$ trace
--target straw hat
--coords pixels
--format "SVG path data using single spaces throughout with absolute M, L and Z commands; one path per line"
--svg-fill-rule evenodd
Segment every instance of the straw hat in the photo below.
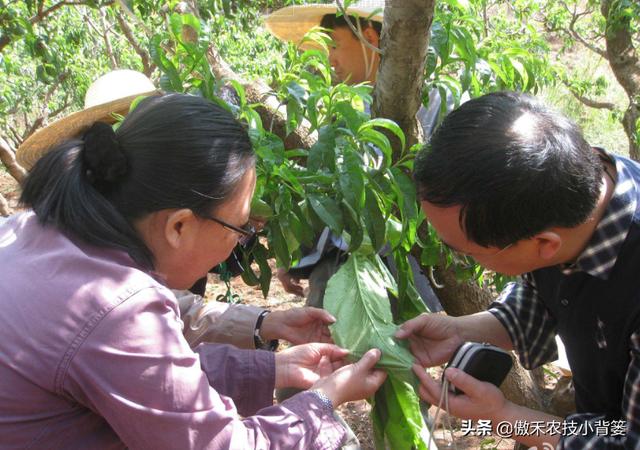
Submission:
M 305 34 L 313 27 L 319 26 L 324 15 L 329 14 L 339 14 L 339 9 L 335 3 L 333 4 L 313 4 L 289 6 L 278 10 L 274 12 L 265 18 L 265 24 L 268 30 L 279 39 L 300 45 Z M 360 0 L 347 7 L 347 14 L 354 16 L 358 16 L 372 21 L 383 22 L 383 11 L 385 4 L 384 0 Z
M 33 134 L 20 145 L 16 154 L 18 163 L 27 169 L 31 169 L 38 159 L 45 153 L 66 140 L 78 136 L 96 121 L 114 123 L 112 113 L 126 115 L 133 100 L 140 96 L 152 95 L 158 92 L 152 82 L 144 74 L 131 70 L 116 70 L 103 75 L 91 84 L 86 93 L 83 110 L 71 114 L 39 130 Z

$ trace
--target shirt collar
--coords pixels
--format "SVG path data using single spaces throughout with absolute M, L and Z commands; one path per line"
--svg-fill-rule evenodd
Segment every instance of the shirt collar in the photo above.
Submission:
M 606 280 L 615 264 L 620 250 L 629 230 L 636 208 L 637 198 L 636 193 L 637 189 L 634 180 L 623 159 L 615 157 L 600 149 L 596 149 L 607 159 L 615 164 L 617 178 L 614 191 L 607 207 L 591 238 L 586 247 L 572 265 L 561 268 L 565 275 L 580 271 L 585 272 L 595 277 Z

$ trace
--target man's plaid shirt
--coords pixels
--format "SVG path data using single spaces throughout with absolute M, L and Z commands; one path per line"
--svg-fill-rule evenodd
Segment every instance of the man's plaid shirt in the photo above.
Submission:
M 489 310 L 507 329 L 523 367 L 531 369 L 557 359 L 557 347 L 555 342 L 556 322 L 539 298 L 532 274 L 525 274 L 520 281 L 509 284 Z M 572 265 L 562 269 L 565 274 L 581 271 L 606 280 L 617 259 L 618 254 L 627 235 L 636 207 L 637 185 L 621 159 L 611 158 L 615 163 L 617 178 L 614 193 L 604 214 L 586 248 Z M 558 449 L 595 449 L 640 448 L 640 329 L 631 335 L 629 344 L 631 357 L 624 388 L 622 411 L 626 420 L 624 432 L 611 432 L 613 428 L 609 423 L 606 433 L 597 433 L 598 429 L 602 430 L 605 416 L 596 412 L 569 415 L 565 420 L 565 425 L 571 421 L 592 432 L 567 433 L 561 439 Z

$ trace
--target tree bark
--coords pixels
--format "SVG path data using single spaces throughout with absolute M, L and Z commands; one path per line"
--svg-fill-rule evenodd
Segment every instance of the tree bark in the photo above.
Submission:
M 614 20 L 611 8 L 613 4 L 612 0 L 601 0 L 601 12 L 606 20 L 606 30 L 605 37 L 607 58 L 616 78 L 625 91 L 629 100 L 629 104 L 622 121 L 624 128 L 629 140 L 629 155 L 635 160 L 640 160 L 640 143 L 636 138 L 636 125 L 640 117 L 640 62 L 637 51 L 634 45 L 630 22 L 629 18 Z
M 0 137 L 0 160 L 7 168 L 11 176 L 15 179 L 20 183 L 23 181 L 27 173 L 25 169 L 20 166 L 17 162 L 15 158 L 15 153 L 7 141 Z
M 386 0 L 386 4 L 381 37 L 381 47 L 382 53 L 373 96 L 372 114 L 377 117 L 389 118 L 395 121 L 405 133 L 408 147 L 420 141 L 421 130 L 416 119 L 416 114 L 421 104 L 424 73 L 429 40 L 429 32 L 434 14 L 435 0 Z M 396 146 L 395 156 L 400 156 Z

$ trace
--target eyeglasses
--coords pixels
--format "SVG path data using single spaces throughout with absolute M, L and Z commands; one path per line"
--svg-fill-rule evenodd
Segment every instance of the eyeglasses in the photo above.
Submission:
M 214 217 L 205 216 L 201 216 L 201 217 L 215 222 L 221 225 L 222 227 L 239 235 L 238 242 L 241 246 L 246 246 L 256 234 L 256 230 L 253 225 L 249 222 L 241 227 L 234 226 Z

